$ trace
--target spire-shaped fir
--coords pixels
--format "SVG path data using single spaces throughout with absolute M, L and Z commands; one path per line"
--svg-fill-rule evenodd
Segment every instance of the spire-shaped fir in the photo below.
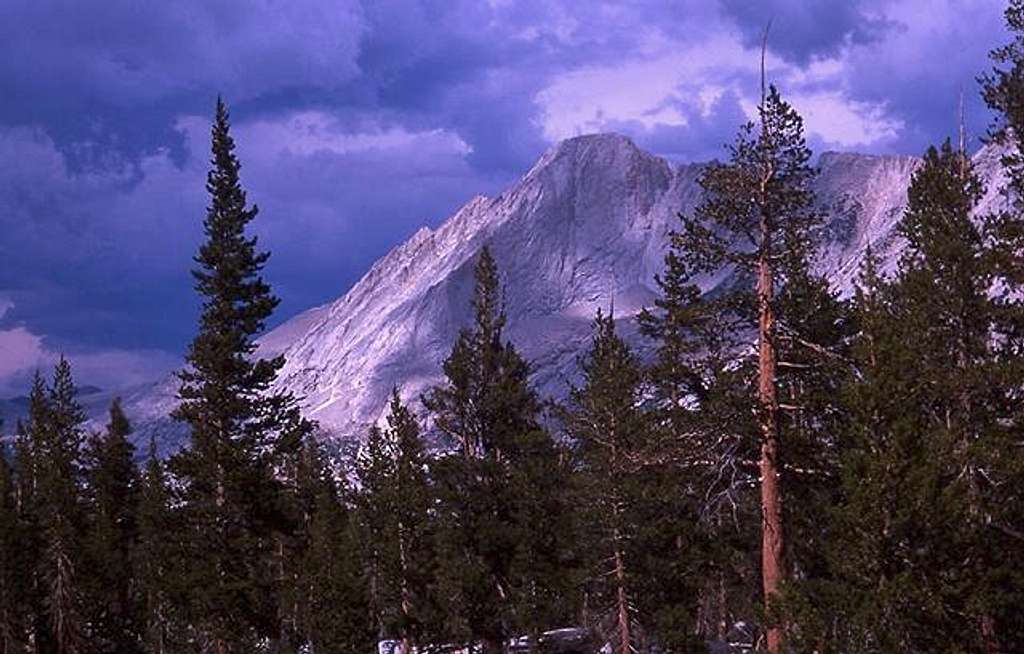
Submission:
M 256 339 L 279 302 L 261 275 L 270 253 L 259 251 L 256 238 L 247 233 L 259 210 L 249 206 L 239 178 L 239 168 L 225 104 L 218 100 L 212 132 L 212 166 L 206 184 L 211 199 L 204 224 L 205 240 L 196 257 L 195 288 L 203 300 L 198 332 L 187 353 L 188 368 L 181 372 L 180 403 L 174 415 L 190 428 L 190 446 L 172 460 L 172 467 L 183 483 L 182 497 L 188 530 L 185 538 L 190 617 L 201 637 L 215 653 L 247 650 L 260 639 L 278 637 L 280 613 L 276 605 L 275 580 L 268 560 L 273 556 L 275 532 L 290 529 L 283 516 L 282 484 L 277 474 L 285 458 L 293 455 L 302 439 L 310 432 L 310 425 L 300 417 L 291 396 L 272 393 L 269 388 L 284 360 L 256 358 Z
M 453 450 L 435 463 L 433 474 L 439 493 L 440 592 L 449 596 L 452 616 L 448 626 L 453 638 L 482 642 L 486 652 L 500 651 L 503 642 L 517 631 L 535 635 L 569 609 L 557 590 L 565 583 L 565 567 L 556 560 L 566 548 L 552 541 L 566 536 L 555 527 L 564 511 L 564 469 L 556 446 L 540 422 L 541 403 L 528 383 L 529 366 L 504 335 L 505 317 L 496 263 L 487 247 L 477 259 L 473 299 L 474 327 L 463 329 L 443 366 L 445 382 L 431 390 L 423 399 L 435 426 Z
M 38 562 L 36 586 L 41 592 L 47 625 L 45 634 L 35 634 L 50 643 L 58 654 L 76 654 L 86 650 L 87 638 L 83 601 L 83 534 L 85 526 L 85 516 L 83 496 L 83 447 L 85 415 L 76 398 L 76 391 L 69 362 L 62 357 L 55 367 L 52 381 L 44 400 L 40 380 L 37 376 L 30 399 L 31 436 L 36 478 L 36 507 L 43 550 Z
M 176 585 L 174 575 L 181 565 L 173 558 L 179 555 L 181 548 L 172 540 L 181 536 L 183 531 L 175 526 L 171 503 L 171 493 L 163 461 L 158 457 L 155 442 L 151 439 L 144 469 L 138 481 L 138 505 L 136 518 L 137 540 L 132 553 L 138 599 L 141 604 L 140 618 L 141 640 L 144 650 L 153 654 L 162 654 L 175 650 L 172 646 L 174 632 L 185 631 L 180 623 L 175 630 L 175 610 L 172 599 L 183 590 Z
M 590 600 L 595 605 L 598 630 L 603 632 L 617 654 L 626 654 L 643 646 L 642 617 L 636 613 L 638 606 L 636 565 L 642 555 L 636 548 L 639 513 L 636 506 L 638 474 L 648 453 L 651 427 L 640 407 L 644 392 L 643 379 L 638 363 L 623 340 L 616 335 L 613 315 L 605 316 L 599 311 L 594 322 L 594 335 L 590 353 L 581 363 L 584 386 L 570 390 L 570 403 L 564 415 L 567 430 L 581 463 L 581 506 L 586 514 L 586 529 L 592 536 L 587 543 L 596 568 L 589 576 L 593 585 Z
M 28 640 L 31 612 L 28 591 L 31 587 L 32 553 L 29 549 L 32 545 L 22 520 L 17 503 L 15 471 L 9 461 L 9 453 L 6 444 L 0 441 L 0 653 L 25 651 Z
M 91 435 L 86 449 L 89 520 L 85 541 L 85 555 L 89 565 L 88 609 L 93 640 L 102 651 L 125 653 L 140 651 L 140 605 L 134 568 L 133 551 L 136 545 L 139 480 L 134 461 L 135 448 L 128 439 L 132 428 L 121 407 L 121 399 L 115 398 L 109 410 L 109 421 L 104 432 Z
M 396 387 L 392 393 L 385 429 L 372 427 L 358 465 L 360 521 L 365 533 L 365 546 L 371 568 L 374 610 L 383 636 L 399 641 L 401 654 L 411 654 L 423 635 L 429 633 L 434 615 L 434 598 L 430 588 L 433 570 L 432 532 L 430 511 L 431 493 L 426 474 L 427 458 L 416 419 L 402 402 Z
M 304 499 L 306 528 L 302 531 L 306 540 L 298 572 L 298 624 L 303 640 L 313 652 L 346 652 L 373 651 L 377 638 L 371 605 L 371 571 L 367 570 L 362 532 L 354 514 L 350 490 L 343 479 L 336 476 L 320 448 L 315 443 L 308 443 L 303 450 L 302 495 Z

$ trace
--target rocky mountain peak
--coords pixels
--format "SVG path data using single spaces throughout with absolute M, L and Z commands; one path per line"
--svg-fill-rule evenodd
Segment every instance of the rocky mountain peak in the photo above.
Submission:
M 533 366 L 533 382 L 542 394 L 559 398 L 577 373 L 577 359 L 588 343 L 594 310 L 613 304 L 628 337 L 637 338 L 631 327 L 634 314 L 654 300 L 654 275 L 661 271 L 669 232 L 678 226 L 677 214 L 691 212 L 700 200 L 699 165 L 676 165 L 639 149 L 629 138 L 615 134 L 597 134 L 571 138 L 552 146 L 520 180 L 495 197 L 475 196 L 436 229 L 423 228 L 379 260 L 356 285 L 335 301 L 301 314 L 262 337 L 261 354 L 283 353 L 287 361 L 276 386 L 302 397 L 305 411 L 327 431 L 338 436 L 362 436 L 366 426 L 380 418 L 393 385 L 416 407 L 421 394 L 440 379 L 441 366 L 459 330 L 469 324 L 473 265 L 478 251 L 489 244 L 501 270 L 511 337 Z M 822 153 L 816 191 L 829 215 L 827 233 L 818 255 L 818 265 L 841 291 L 850 292 L 861 258 L 868 245 L 891 264 L 902 246 L 894 231 L 906 201 L 906 190 L 919 163 L 917 157 Z M 170 383 L 130 398 L 127 408 L 150 421 L 174 402 L 166 397 Z M 998 185 L 998 155 L 986 148 L 974 159 L 992 188 Z M 709 289 L 722 280 L 711 276 L 704 284 Z

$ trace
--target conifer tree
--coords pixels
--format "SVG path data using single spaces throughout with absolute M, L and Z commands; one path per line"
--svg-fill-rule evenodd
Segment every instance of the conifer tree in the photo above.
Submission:
M 769 617 L 768 650 L 781 652 L 783 629 L 771 615 L 788 575 L 782 476 L 785 463 L 780 443 L 782 425 L 779 381 L 780 335 L 780 290 L 807 266 L 813 229 L 820 221 L 810 184 L 815 172 L 809 165 L 811 151 L 806 147 L 801 118 L 771 85 L 762 95 L 758 123 L 744 125 L 730 149 L 730 161 L 711 164 L 699 179 L 705 195 L 694 216 L 684 218 L 684 228 L 677 236 L 686 262 L 694 272 L 707 272 L 730 266 L 737 276 L 737 295 L 731 306 L 740 317 L 746 316 L 757 335 L 756 400 L 760 446 L 759 468 L 762 521 L 761 573 L 763 593 Z M 751 279 L 753 288 L 745 286 Z
M 343 481 L 336 479 L 318 446 L 311 443 L 304 450 L 303 496 L 309 499 L 306 510 L 307 527 L 303 531 L 307 539 L 299 572 L 301 633 L 313 652 L 345 652 L 372 651 L 376 643 L 375 622 L 371 608 L 368 572 L 364 567 L 360 539 L 362 535 L 346 497 L 348 493 Z
M 41 648 L 49 647 L 49 632 L 45 607 L 45 584 L 42 574 L 45 543 L 43 537 L 40 506 L 40 480 L 41 457 L 48 417 L 48 402 L 45 382 L 38 369 L 34 374 L 30 392 L 27 422 L 18 424 L 16 432 L 15 453 L 15 467 L 17 471 L 15 490 L 19 519 L 23 530 L 22 535 L 26 560 L 26 572 L 27 582 L 24 588 L 29 619 L 27 627 L 26 639 Z
M 651 429 L 640 407 L 644 392 L 640 370 L 627 345 L 616 335 L 613 315 L 605 316 L 598 310 L 591 350 L 582 364 L 584 386 L 570 391 L 571 404 L 565 414 L 568 435 L 572 438 L 582 464 L 580 504 L 589 515 L 585 519 L 594 539 L 587 544 L 593 547 L 595 569 L 589 577 L 594 580 L 593 600 L 609 607 L 608 614 L 600 616 L 606 624 L 598 626 L 617 654 L 626 654 L 643 646 L 642 619 L 637 613 L 636 567 L 639 553 L 635 546 L 637 531 L 637 471 L 642 465 Z
M 864 652 L 911 650 L 919 646 L 912 628 L 910 593 L 928 592 L 907 574 L 896 574 L 917 542 L 939 536 L 921 528 L 925 521 L 915 522 L 923 512 L 933 513 L 935 477 L 928 466 L 927 430 L 920 422 L 919 406 L 911 405 L 909 387 L 915 378 L 913 354 L 905 345 L 892 300 L 892 286 L 880 277 L 878 259 L 869 251 L 863 264 L 851 311 L 857 330 L 848 353 L 858 372 L 842 390 L 842 403 L 846 418 L 842 432 L 840 476 L 841 491 L 826 525 L 830 536 L 822 550 L 829 562 L 829 572 L 798 583 L 788 596 L 790 612 L 798 617 L 800 629 L 790 631 L 790 646 L 796 651 L 812 651 L 826 644 L 837 651 Z
M 279 302 L 261 275 L 270 253 L 258 251 L 256 238 L 247 235 L 247 228 L 259 210 L 249 207 L 239 179 L 239 168 L 225 104 L 218 100 L 212 135 L 212 167 L 207 180 L 210 203 L 204 225 L 206 240 L 195 259 L 195 288 L 203 299 L 198 333 L 187 353 L 188 368 L 181 372 L 180 403 L 174 415 L 190 427 L 191 445 L 172 460 L 174 472 L 182 480 L 188 565 L 187 576 L 190 621 L 198 628 L 202 644 L 218 654 L 249 649 L 260 638 L 277 639 L 280 629 L 280 610 L 276 603 L 279 566 L 274 565 L 275 534 L 291 529 L 284 517 L 283 485 L 278 473 L 284 460 L 293 455 L 312 427 L 300 417 L 292 397 L 269 391 L 284 358 L 255 359 L 256 338 Z
M 25 591 L 31 582 L 28 565 L 31 561 L 25 549 L 31 545 L 26 540 L 23 526 L 17 505 L 15 485 L 15 471 L 9 463 L 6 444 L 0 442 L 0 652 L 6 654 L 24 651 L 28 632 L 29 608 Z
M 141 609 L 141 626 L 144 650 L 153 654 L 163 654 L 171 651 L 171 635 L 174 624 L 172 598 L 176 591 L 172 577 L 177 567 L 173 559 L 180 550 L 171 539 L 181 531 L 175 527 L 170 503 L 171 494 L 163 462 L 157 455 L 155 443 L 151 439 L 145 468 L 139 479 L 137 525 L 138 536 L 133 555 L 133 567 Z
M 613 316 L 597 312 L 591 349 L 582 362 L 583 385 L 570 391 L 570 401 L 563 414 L 567 433 L 575 446 L 579 462 L 577 503 L 581 507 L 589 566 L 589 603 L 597 610 L 598 630 L 618 654 L 642 650 L 653 641 L 674 651 L 686 651 L 692 645 L 693 589 L 687 587 L 686 560 L 697 559 L 692 549 L 695 518 L 679 511 L 686 504 L 680 487 L 664 483 L 676 477 L 674 462 L 664 458 L 651 416 L 643 407 L 649 391 L 640 363 L 616 330 Z M 665 576 L 663 541 L 667 542 L 673 575 Z M 670 584 L 678 594 L 663 591 Z
M 137 540 L 137 520 L 139 481 L 134 461 L 135 448 L 128 439 L 132 428 L 121 407 L 120 398 L 115 398 L 109 410 L 109 421 L 104 432 L 91 437 L 86 451 L 87 469 L 86 473 L 89 505 L 89 523 L 85 541 L 85 557 L 89 564 L 88 611 L 95 645 L 100 651 L 116 653 L 140 652 L 140 610 L 132 556 Z
M 655 343 L 656 356 L 648 371 L 652 387 L 652 419 L 656 421 L 661 456 L 674 463 L 677 490 L 695 495 L 694 508 L 700 523 L 699 531 L 712 547 L 704 553 L 705 568 L 700 575 L 698 631 L 707 639 L 725 640 L 727 631 L 739 616 L 755 614 L 757 606 L 751 603 L 751 569 L 757 567 L 750 555 L 756 548 L 759 503 L 750 491 L 757 483 L 757 441 L 749 436 L 757 432 L 751 381 L 755 371 L 742 353 L 746 340 L 743 297 L 735 292 L 705 295 L 697 283 L 701 267 L 690 260 L 692 253 L 686 234 L 673 231 L 665 258 L 665 272 L 655 280 L 661 292 L 652 309 L 644 309 L 638 318 L 641 333 Z
M 35 634 L 47 642 L 59 654 L 76 654 L 85 650 L 88 636 L 83 609 L 83 556 L 82 545 L 85 516 L 82 493 L 83 479 L 82 455 L 84 414 L 76 399 L 76 392 L 69 363 L 62 357 L 55 368 L 52 382 L 45 397 L 37 379 L 30 401 L 30 432 L 36 479 L 35 502 L 42 548 L 35 583 L 40 592 L 45 619 L 45 636 L 40 633 Z
M 449 630 L 456 636 L 482 642 L 485 652 L 498 652 L 517 629 L 535 636 L 567 608 L 556 588 L 565 582 L 564 566 L 555 564 L 567 549 L 564 529 L 559 528 L 565 473 L 555 444 L 539 423 L 540 403 L 528 382 L 529 366 L 504 337 L 505 318 L 496 264 L 488 248 L 483 249 L 475 266 L 474 327 L 461 331 L 449 357 L 444 362 L 445 383 L 431 390 L 423 399 L 437 429 L 454 449 L 435 462 L 432 478 L 437 482 L 439 504 L 439 554 L 441 561 L 441 593 L 450 596 L 453 616 Z
M 828 549 L 834 575 L 819 587 L 820 594 L 808 603 L 821 611 L 819 639 L 827 639 L 845 651 L 913 650 L 924 651 L 1001 651 L 1020 627 L 1011 606 L 1019 600 L 1021 587 L 1010 561 L 1020 550 L 1019 540 L 1003 530 L 1002 491 L 1014 482 L 1003 474 L 1014 467 L 1012 410 L 1021 379 L 1000 358 L 1001 301 L 989 294 L 998 261 L 984 238 L 983 225 L 971 216 L 984 191 L 964 152 L 954 151 L 948 142 L 940 149 L 930 148 L 911 183 L 907 210 L 897 229 L 907 242 L 895 281 L 880 281 L 874 260 L 869 257 L 855 304 L 859 331 L 851 354 L 860 374 L 849 382 L 843 398 L 848 416 L 843 455 L 841 492 Z
M 392 392 L 386 429 L 372 428 L 357 470 L 360 483 L 360 516 L 372 577 L 372 600 L 382 635 L 399 641 L 401 654 L 411 654 L 431 623 L 432 601 L 430 590 L 433 562 L 429 521 L 431 495 L 426 476 L 427 458 L 415 416 L 402 404 L 396 387 Z
M 1020 578 L 1006 577 L 1008 562 L 1004 557 L 1009 550 L 1024 551 L 1019 540 L 992 526 L 1005 524 L 1002 499 L 992 495 L 993 488 L 1012 488 L 1016 479 L 1017 457 L 1007 456 L 1018 441 L 1004 407 L 1012 406 L 1023 379 L 1018 363 L 1006 360 L 995 349 L 1005 311 L 1019 311 L 1016 301 L 1004 297 L 994 302 L 989 293 L 999 269 L 992 266 L 996 258 L 971 214 L 985 192 L 964 151 L 955 151 L 947 141 L 941 149 L 930 148 L 908 191 L 908 208 L 898 229 L 909 243 L 902 260 L 895 299 L 899 324 L 919 327 L 912 333 L 919 375 L 932 383 L 914 390 L 928 413 L 929 452 L 940 457 L 935 463 L 944 493 L 940 506 L 950 514 L 946 523 L 960 526 L 944 539 L 963 558 L 958 580 L 935 592 L 945 591 L 954 603 L 966 603 L 955 610 L 967 622 L 957 631 L 954 621 L 945 621 L 949 631 L 932 631 L 933 636 L 948 633 L 953 642 L 977 642 L 991 648 L 1007 636 L 996 629 L 1000 614 L 1008 615 L 1010 597 L 1020 596 Z
M 1024 374 L 1024 306 L 1020 300 L 1024 284 L 1024 193 L 1024 59 L 1024 1 L 1010 0 L 1005 13 L 1006 27 L 1011 36 L 1010 42 L 992 52 L 993 70 L 981 78 L 984 98 L 996 117 L 990 133 L 991 140 L 1002 147 L 1002 162 L 1007 181 L 1002 191 L 1009 206 L 987 220 L 986 240 L 993 250 L 993 270 L 998 311 L 998 354 L 1005 383 L 1013 386 Z M 1002 457 L 998 466 L 992 465 L 985 471 L 991 478 L 990 498 L 992 507 L 999 507 L 989 513 L 990 529 L 1000 533 L 1000 540 L 1009 539 L 1004 551 L 1018 553 L 1024 551 L 1024 465 L 1019 457 Z M 996 622 L 994 641 L 1019 642 L 1024 636 L 1024 621 L 1005 615 L 993 617 Z M 1024 423 L 1024 405 L 1015 394 L 1004 421 L 1017 425 L 1011 448 L 1024 447 L 1021 428 Z M 1020 589 L 1024 583 L 1017 566 L 1006 568 L 1005 563 L 999 566 L 1006 577 L 1002 584 Z M 1015 593 L 1003 593 L 1002 600 L 1012 602 Z

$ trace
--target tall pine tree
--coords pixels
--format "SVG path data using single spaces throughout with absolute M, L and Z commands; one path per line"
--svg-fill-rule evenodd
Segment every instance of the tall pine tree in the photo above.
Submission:
M 563 413 L 566 430 L 575 448 L 578 461 L 576 500 L 581 513 L 588 566 L 587 582 L 589 611 L 596 629 L 618 654 L 642 650 L 654 643 L 671 651 L 687 651 L 696 644 L 692 628 L 696 605 L 691 566 L 697 561 L 694 506 L 681 484 L 672 450 L 665 451 L 653 414 L 645 406 L 651 391 L 640 363 L 624 340 L 616 332 L 614 317 L 597 312 L 592 347 L 582 362 L 583 386 L 571 390 L 569 403 Z
M 1014 401 L 1022 380 L 999 352 L 1005 342 L 999 335 L 1004 302 L 990 294 L 998 259 L 984 237 L 984 222 L 971 215 L 984 191 L 965 154 L 954 150 L 948 142 L 940 149 L 930 148 L 911 183 L 907 209 L 897 229 L 907 242 L 894 281 L 881 281 L 874 260 L 869 257 L 854 307 L 859 330 L 851 355 L 860 374 L 850 380 L 842 397 L 847 416 L 843 447 L 842 484 L 830 541 L 825 543 L 832 570 L 807 604 L 819 612 L 816 635 L 808 628 L 804 644 L 809 651 L 825 640 L 843 651 L 917 650 L 924 651 L 1002 651 L 1019 635 L 1020 624 L 1012 607 L 1020 600 L 1021 584 L 1013 561 L 1021 550 L 1020 541 L 1005 529 L 1004 492 L 1015 483 L 1006 472 L 1015 468 Z
M 1002 189 L 1009 206 L 988 220 L 987 239 L 994 251 L 999 331 L 999 355 L 1003 372 L 1009 377 L 1006 383 L 1013 384 L 1024 375 L 1024 307 L 1020 300 L 1024 284 L 1024 196 L 1024 77 L 1024 1 L 1010 0 L 1005 12 L 1006 26 L 1011 36 L 1010 42 L 992 52 L 993 70 L 981 79 L 984 98 L 996 117 L 990 133 L 992 141 L 1003 148 L 1002 161 L 1008 183 Z M 993 478 L 991 492 L 994 506 L 1000 508 L 990 514 L 992 528 L 1012 542 L 1007 551 L 1021 552 L 1024 546 L 1024 462 L 1018 457 L 1004 457 L 999 468 L 985 471 Z M 1024 403 L 1016 394 L 1011 404 L 1010 418 L 1017 427 L 1013 447 L 1023 447 Z M 1024 621 L 1004 617 L 1000 628 L 1005 642 L 1019 641 L 1024 631 Z M 1013 585 L 1019 589 L 1022 579 L 1014 574 Z M 1012 593 L 1006 593 L 1004 599 L 1013 602 Z
M 806 278 L 814 228 L 821 220 L 810 185 L 816 171 L 809 165 L 811 154 L 804 141 L 802 119 L 773 86 L 764 90 L 758 109 L 759 121 L 745 125 L 730 148 L 729 162 L 711 164 L 699 179 L 705 197 L 693 216 L 684 217 L 684 229 L 674 237 L 689 272 L 710 272 L 726 267 L 733 271 L 736 280 L 722 308 L 733 316 L 732 329 L 756 333 L 756 368 L 753 374 L 760 444 L 758 468 L 761 515 L 761 562 L 762 590 L 769 622 L 767 637 L 769 650 L 776 653 L 783 648 L 783 631 L 773 608 L 788 577 L 784 481 L 785 453 L 781 440 L 787 406 L 782 406 L 780 357 L 788 344 L 815 346 L 794 331 L 799 322 L 786 320 L 781 314 L 788 284 Z
M 121 407 L 120 399 L 116 398 L 109 409 L 109 421 L 104 432 L 92 435 L 86 450 L 89 521 L 85 539 L 85 557 L 89 564 L 88 611 L 94 640 L 99 651 L 121 654 L 140 651 L 141 638 L 140 605 L 134 569 L 133 552 L 136 546 L 139 481 L 134 461 L 135 448 L 127 438 L 133 430 Z
M 372 576 L 372 600 L 382 636 L 399 641 L 401 654 L 411 654 L 424 635 L 430 631 L 434 598 L 430 588 L 433 575 L 432 529 L 430 524 L 431 491 L 426 474 L 428 461 L 416 419 L 402 403 L 397 388 L 392 392 L 386 429 L 372 428 L 357 470 L 361 488 L 359 497 L 360 521 L 364 531 L 364 541 Z
M 659 436 L 658 451 L 676 467 L 677 492 L 693 494 L 701 532 L 714 547 L 705 553 L 705 569 L 700 576 L 698 631 L 707 639 L 724 640 L 731 625 L 741 617 L 756 613 L 757 605 L 751 600 L 752 573 L 757 563 L 749 556 L 756 548 L 760 510 L 757 498 L 751 492 L 758 479 L 756 425 L 755 401 L 751 394 L 756 371 L 743 352 L 748 343 L 746 298 L 735 292 L 704 294 L 698 283 L 702 266 L 693 262 L 689 241 L 685 232 L 672 232 L 665 260 L 665 271 L 655 279 L 660 291 L 653 308 L 643 310 L 638 318 L 641 333 L 655 343 L 656 355 L 648 370 L 652 388 L 651 408 Z
M 43 529 L 46 545 L 44 577 L 48 582 L 47 605 L 52 633 L 59 654 L 74 654 L 85 650 L 86 630 L 82 603 L 84 574 L 82 545 L 84 525 L 84 511 L 82 494 L 83 478 L 83 452 L 85 415 L 78 402 L 69 362 L 62 357 L 55 368 L 49 395 L 49 417 L 40 482 Z
M 247 651 L 260 639 L 276 640 L 280 635 L 280 613 L 277 601 L 278 565 L 274 564 L 275 534 L 292 528 L 284 518 L 283 485 L 278 475 L 286 458 L 293 455 L 311 427 L 300 417 L 291 396 L 273 393 L 269 388 L 284 360 L 255 358 L 255 340 L 279 302 L 261 275 L 270 253 L 258 251 L 256 238 L 246 232 L 259 210 L 247 206 L 226 107 L 219 99 L 212 131 L 212 167 L 207 180 L 210 203 L 204 225 L 206 239 L 195 259 L 195 287 L 203 300 L 198 332 L 187 353 L 188 368 L 181 372 L 180 403 L 174 415 L 189 426 L 191 445 L 172 460 L 172 468 L 181 481 L 186 525 L 188 610 L 202 646 L 219 654 L 232 651 Z
M 0 440 L 0 652 L 5 654 L 25 651 L 30 615 L 27 592 L 31 583 L 31 559 L 27 550 L 32 544 L 25 538 L 26 533 L 17 504 L 15 470 L 9 463 L 7 445 Z
M 453 448 L 436 462 L 432 475 L 438 489 L 440 577 L 441 591 L 451 597 L 452 619 L 448 628 L 454 637 L 481 642 L 486 652 L 502 652 L 506 641 L 519 630 L 535 637 L 547 626 L 562 620 L 568 608 L 564 599 L 565 567 L 559 559 L 568 549 L 563 520 L 565 471 L 556 445 L 540 423 L 541 404 L 528 382 L 529 367 L 504 334 L 506 320 L 497 267 L 489 249 L 483 248 L 475 267 L 474 326 L 461 331 L 449 357 L 443 363 L 446 382 L 432 389 L 423 399 L 435 427 Z
M 305 526 L 302 531 L 305 541 L 298 570 L 297 619 L 302 642 L 314 652 L 347 652 L 372 651 L 377 641 L 371 599 L 371 570 L 367 569 L 362 540 L 364 535 L 356 520 L 351 491 L 347 488 L 344 478 L 336 475 L 320 447 L 313 442 L 303 448 L 300 496 L 303 500 Z
M 145 651 L 156 654 L 174 651 L 172 631 L 183 631 L 180 624 L 176 625 L 172 599 L 175 595 L 174 574 L 178 567 L 174 559 L 182 550 L 173 540 L 183 531 L 175 526 L 171 505 L 171 493 L 163 461 L 157 456 L 155 443 L 151 440 L 145 467 L 139 480 L 137 523 L 137 542 L 133 552 L 133 567 L 141 608 L 140 626 Z

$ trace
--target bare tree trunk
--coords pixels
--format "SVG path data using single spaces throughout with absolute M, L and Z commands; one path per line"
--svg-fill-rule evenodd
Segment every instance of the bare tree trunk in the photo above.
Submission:
M 409 618 L 411 611 L 411 601 L 407 578 L 408 572 L 405 532 L 404 526 L 400 520 L 398 524 L 398 537 L 401 579 L 400 583 L 401 607 L 403 622 L 401 642 L 401 654 L 412 654 L 412 639 L 409 633 Z
M 762 441 L 760 466 L 762 514 L 762 564 L 763 588 L 766 610 L 770 609 L 784 579 L 784 537 L 782 517 L 782 495 L 779 476 L 778 447 L 778 409 L 776 393 L 776 356 L 774 340 L 775 322 L 772 304 L 773 296 L 773 282 L 770 260 L 770 228 L 766 217 L 762 217 L 762 252 L 758 267 L 757 291 L 759 310 L 759 390 L 758 395 Z M 773 653 L 780 652 L 782 647 L 782 628 L 772 625 L 767 632 L 768 650 Z
M 766 611 L 770 610 L 773 597 L 777 595 L 784 577 L 784 538 L 782 518 L 782 495 L 780 485 L 778 455 L 778 404 L 776 392 L 775 318 L 773 308 L 773 273 L 771 265 L 773 228 L 766 210 L 768 185 L 774 174 L 773 164 L 768 160 L 761 172 L 759 200 L 761 204 L 760 231 L 761 242 L 759 252 L 757 284 L 757 297 L 759 312 L 758 352 L 759 358 L 759 382 L 758 395 L 762 443 L 760 464 L 762 513 L 762 570 L 764 598 Z M 771 26 L 770 20 L 763 35 L 761 54 L 761 101 L 762 139 L 769 128 L 765 120 L 766 76 L 765 62 L 769 30 Z M 783 632 L 779 626 L 772 626 L 767 631 L 768 651 L 775 654 L 781 651 L 783 643 Z
M 619 654 L 629 654 L 632 640 L 630 629 L 629 611 L 625 575 L 625 565 L 620 540 L 620 533 L 617 527 L 614 533 L 615 544 L 614 557 L 615 572 L 617 587 L 617 619 L 619 635 Z
M 52 587 L 50 599 L 51 609 L 51 624 L 58 654 L 77 654 L 80 650 L 80 637 L 74 585 L 74 569 L 61 539 L 54 546 L 54 560 L 56 572 Z

